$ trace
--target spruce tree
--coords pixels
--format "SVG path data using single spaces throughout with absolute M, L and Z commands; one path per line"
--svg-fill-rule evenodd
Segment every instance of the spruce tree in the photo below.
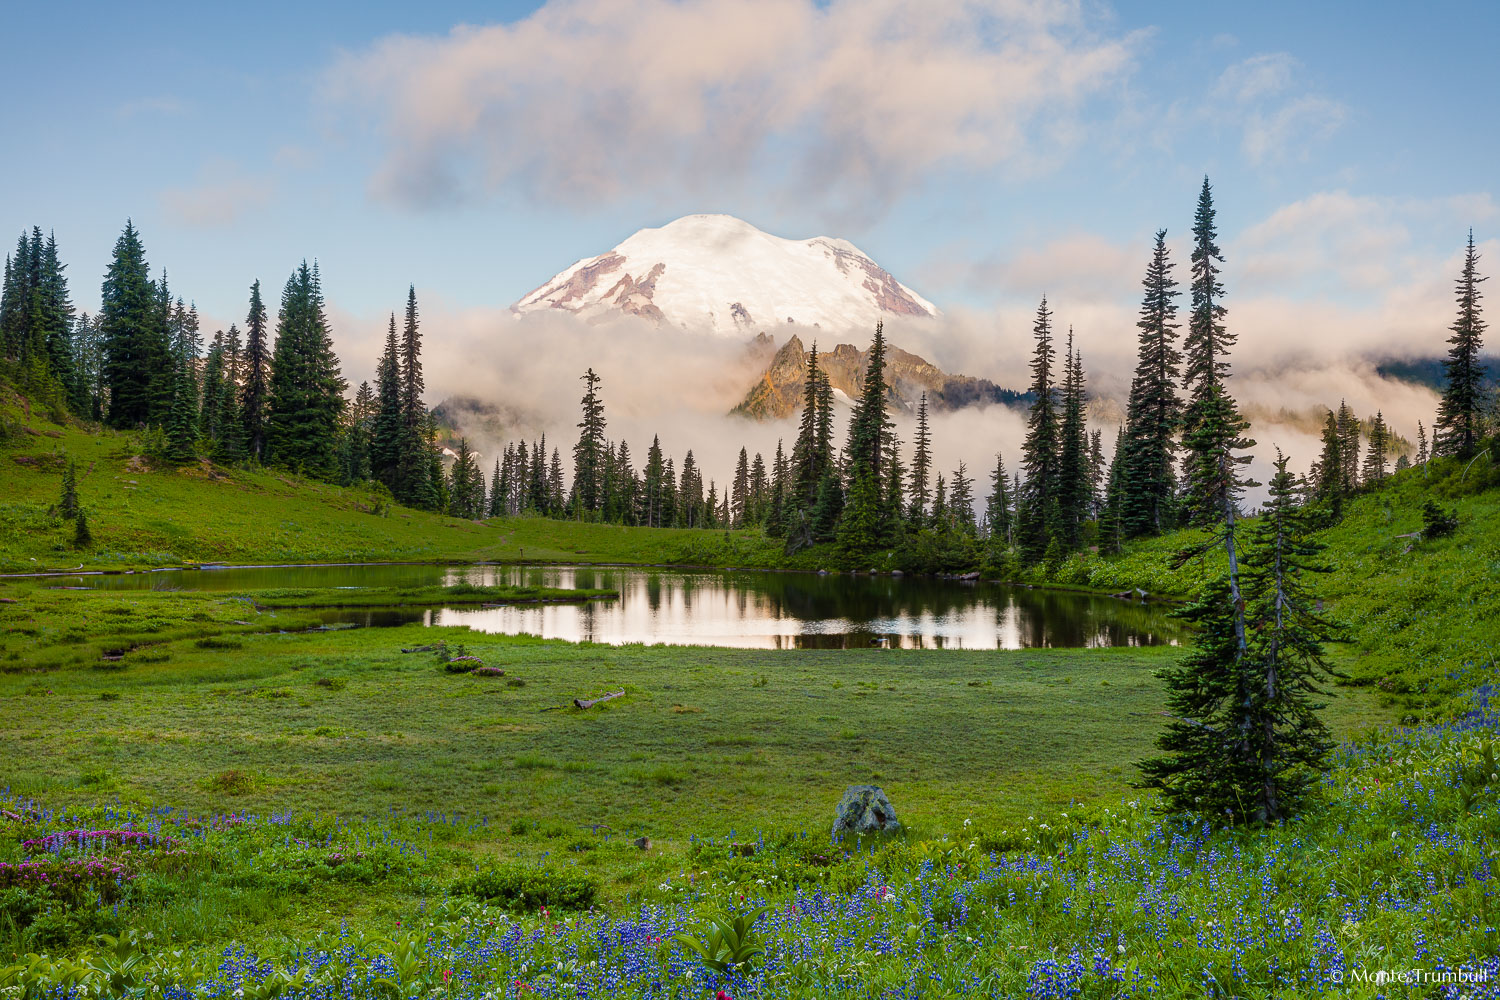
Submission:
M 883 463 L 889 438 L 886 409 L 887 387 L 884 378 L 886 352 L 882 321 L 877 326 L 867 358 L 862 390 L 849 426 L 848 446 L 844 452 L 851 484 L 842 506 L 842 515 L 849 524 L 840 533 L 840 542 L 846 559 L 854 566 L 864 562 L 878 549 L 889 544 L 891 529 L 887 506 L 882 499 Z
M 166 415 L 155 407 L 155 388 L 163 377 L 171 377 L 167 345 L 155 320 L 154 290 L 140 237 L 129 220 L 117 242 L 103 283 L 99 319 L 103 343 L 104 370 L 103 380 L 107 388 L 109 424 L 118 428 L 133 428 L 161 421 Z
M 93 546 L 93 537 L 87 519 L 85 510 L 80 507 L 74 520 L 75 527 L 73 541 L 74 549 L 85 549 Z
M 65 519 L 72 519 L 79 515 L 79 507 L 76 480 L 76 463 L 70 458 L 64 469 L 59 505 L 59 515 Z
M 322 479 L 334 479 L 338 470 L 338 444 L 346 385 L 339 371 L 339 362 L 333 351 L 319 276 L 305 261 L 289 277 L 283 292 L 267 392 L 265 427 L 267 461 Z
M 664 480 L 665 474 L 665 463 L 658 435 L 654 435 L 648 454 L 643 476 L 643 496 L 642 500 L 643 522 L 648 527 L 665 527 L 664 510 L 667 506 Z
M 732 484 L 732 496 L 731 507 L 733 528 L 745 527 L 752 512 L 750 492 L 750 476 L 748 450 L 742 446 L 739 452 Z
M 1346 401 L 1341 402 L 1336 418 L 1336 430 L 1340 440 L 1341 478 L 1341 486 L 1345 496 L 1351 496 L 1356 492 L 1360 484 L 1360 450 L 1361 422 Z
M 1429 448 L 1427 435 L 1424 427 L 1421 421 L 1418 421 L 1418 451 L 1416 460 L 1417 464 L 1425 466 L 1429 459 Z
M 1220 474 L 1221 456 L 1254 443 L 1241 438 L 1247 427 L 1225 385 L 1228 374 L 1228 350 L 1236 341 L 1223 324 L 1227 311 L 1222 303 L 1224 292 L 1220 279 L 1223 257 L 1218 245 L 1211 186 L 1205 176 L 1198 203 L 1193 230 L 1191 309 L 1188 333 L 1184 342 L 1184 384 L 1191 394 L 1183 416 L 1183 442 L 1188 452 L 1185 464 L 1184 513 L 1191 524 L 1206 525 L 1220 521 L 1225 502 L 1238 503 L 1239 478 Z
M 375 408 L 371 435 L 370 456 L 372 473 L 375 479 L 383 484 L 395 495 L 400 487 L 401 456 L 405 433 L 404 411 L 401 385 L 400 352 L 397 336 L 395 315 L 391 312 L 384 350 L 376 369 Z
M 421 360 L 420 323 L 414 287 L 410 285 L 400 346 L 401 405 L 403 430 L 398 453 L 395 494 L 402 503 L 420 509 L 440 509 L 437 487 L 442 481 L 440 464 L 435 479 L 431 455 L 432 446 L 427 429 L 427 411 L 422 396 L 425 385 Z
M 1481 434 L 1484 402 L 1483 388 L 1486 376 L 1486 366 L 1481 363 L 1482 336 L 1485 328 L 1482 313 L 1480 284 L 1488 278 L 1478 274 L 1478 260 L 1472 230 L 1470 230 L 1464 263 L 1457 284 L 1458 314 L 1451 328 L 1450 349 L 1444 364 L 1446 382 L 1434 429 L 1432 450 L 1435 455 L 1451 455 L 1467 458 L 1474 454 Z
M 270 352 L 267 336 L 267 312 L 262 300 L 259 279 L 252 284 L 247 319 L 244 377 L 240 409 L 246 445 L 250 458 L 259 463 L 265 462 L 266 423 L 266 408 L 269 391 L 269 372 Z
M 1368 431 L 1368 445 L 1361 473 L 1362 480 L 1368 487 L 1376 487 L 1386 478 L 1390 437 L 1382 412 L 1378 411 Z
M 786 509 L 788 499 L 787 490 L 790 475 L 781 439 L 778 439 L 777 447 L 772 466 L 769 501 L 765 521 L 766 535 L 775 538 L 785 538 L 787 528 Z
M 821 434 L 823 423 L 823 376 L 819 367 L 817 346 L 815 341 L 809 354 L 798 433 L 791 455 L 792 482 L 791 487 L 791 505 L 794 510 L 806 512 L 815 504 L 828 457 Z
M 947 512 L 953 526 L 966 534 L 973 535 L 976 529 L 974 510 L 973 485 L 974 481 L 967 473 L 967 465 L 961 460 L 953 475 L 952 484 L 947 503 Z
M 985 520 L 990 532 L 991 538 L 1001 543 L 1001 548 L 1009 544 L 1011 538 L 1012 514 L 1009 477 L 1005 469 L 1002 455 L 997 452 L 995 468 L 991 475 L 991 490 L 986 509 Z
M 604 408 L 598 392 L 600 377 L 589 367 L 580 378 L 585 382 L 586 391 L 580 403 L 582 412 L 578 425 L 580 436 L 573 450 L 575 519 L 596 519 L 602 505 L 605 467 Z
M 1131 455 L 1124 425 L 1117 428 L 1117 435 L 1111 459 L 1109 463 L 1100 516 L 1099 535 L 1101 550 L 1111 552 L 1120 552 L 1127 534 L 1127 514 L 1131 503 L 1130 474 L 1127 470 Z
M 1176 348 L 1178 291 L 1165 241 L 1166 229 L 1158 230 L 1143 285 L 1145 289 L 1138 319 L 1138 356 L 1128 402 L 1121 482 L 1116 485 L 1123 503 L 1117 511 L 1125 531 L 1131 537 L 1159 534 L 1171 526 L 1177 485 L 1174 465 L 1175 439 L 1183 408 L 1175 390 L 1181 354 Z M 1122 461 L 1118 451 L 1114 462 Z
M 909 519 L 916 527 L 927 523 L 927 507 L 930 499 L 929 480 L 931 465 L 931 439 L 929 423 L 927 396 L 925 390 L 919 398 L 914 446 L 915 450 L 910 475 L 910 496 Z
M 750 504 L 746 516 L 748 525 L 763 525 L 767 515 L 770 498 L 770 483 L 765 462 L 761 453 L 757 452 L 752 460 L 749 477 L 750 489 Z
M 1069 329 L 1064 375 L 1057 487 L 1058 520 L 1060 532 L 1059 542 L 1064 551 L 1075 551 L 1081 547 L 1083 523 L 1092 515 L 1092 481 L 1085 414 L 1086 396 L 1081 358 L 1074 349 L 1073 330 Z
M 1242 795 L 1249 820 L 1266 825 L 1288 818 L 1323 772 L 1334 744 L 1318 713 L 1323 706 L 1317 699 L 1326 694 L 1317 684 L 1333 675 L 1323 656 L 1324 643 L 1340 638 L 1333 626 L 1319 611 L 1321 604 L 1308 589 L 1306 575 L 1328 571 L 1315 559 L 1326 546 L 1312 540 L 1314 525 L 1284 455 L 1278 451 L 1266 505 L 1247 533 L 1245 558 L 1246 616 L 1251 639 L 1245 664 L 1252 672 L 1249 705 L 1241 724 L 1246 732 L 1249 752 Z
M 1346 484 L 1343 436 L 1339 433 L 1338 418 L 1331 409 L 1326 415 L 1322 435 L 1322 452 L 1311 473 L 1313 499 L 1325 508 L 1335 521 L 1342 516 L 1344 500 L 1349 494 Z
M 189 464 L 195 460 L 195 445 L 197 422 L 197 403 L 194 383 L 187 373 L 188 364 L 184 358 L 177 362 L 172 401 L 166 425 L 167 445 L 166 458 L 175 465 Z
M 1051 331 L 1051 314 L 1044 296 L 1037 312 L 1033 332 L 1036 342 L 1031 363 L 1032 379 L 1030 390 L 1032 396 L 1022 460 L 1025 476 L 1021 494 L 1026 510 L 1023 532 L 1018 535 L 1018 547 L 1027 562 L 1039 562 L 1058 526 L 1059 437 L 1060 433 L 1052 371 L 1055 355 Z

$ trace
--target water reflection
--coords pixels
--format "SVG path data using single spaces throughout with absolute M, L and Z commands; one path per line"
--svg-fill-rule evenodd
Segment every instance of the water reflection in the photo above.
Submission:
M 1175 641 L 1178 631 L 1163 609 L 1084 594 L 929 579 L 752 572 L 699 572 L 643 568 L 551 566 L 369 566 L 257 567 L 63 579 L 60 584 L 120 588 L 169 588 L 227 591 L 282 587 L 410 586 L 459 582 L 615 589 L 619 600 L 576 605 L 380 609 L 327 612 L 327 620 L 382 626 L 410 623 L 465 625 L 481 631 L 618 644 L 640 642 L 783 649 L 864 647 L 994 649 L 1155 645 Z

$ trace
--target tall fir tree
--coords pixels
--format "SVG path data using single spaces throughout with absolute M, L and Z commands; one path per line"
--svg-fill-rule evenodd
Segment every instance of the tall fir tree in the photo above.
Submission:
M 1485 403 L 1483 391 L 1487 367 L 1480 361 L 1485 323 L 1482 317 L 1482 292 L 1480 286 L 1488 277 L 1478 274 L 1478 260 L 1472 230 L 1470 230 L 1464 263 L 1457 281 L 1456 296 L 1458 307 L 1457 317 L 1450 328 L 1449 352 L 1444 364 L 1446 381 L 1434 429 L 1432 450 L 1435 455 L 1454 455 L 1464 459 L 1474 454 L 1480 437 Z
M 434 449 L 427 431 L 427 410 L 422 397 L 425 386 L 421 356 L 420 321 L 414 287 L 410 285 L 400 344 L 400 366 L 403 432 L 398 455 L 395 495 L 404 505 L 427 510 L 442 509 L 438 486 L 443 483 L 440 464 L 434 477 L 433 455 Z
M 1241 439 L 1248 428 L 1225 384 L 1229 372 L 1228 351 L 1237 339 L 1225 327 L 1224 290 L 1220 279 L 1223 257 L 1217 242 L 1216 217 L 1209 180 L 1205 177 L 1195 214 L 1190 288 L 1191 310 L 1188 332 L 1184 342 L 1184 383 L 1190 394 L 1183 416 L 1183 441 L 1187 453 L 1184 471 L 1183 505 L 1185 518 L 1194 525 L 1217 524 L 1226 502 L 1238 503 L 1239 477 L 1220 474 L 1221 456 L 1254 443 Z
M 395 314 L 391 312 L 384 350 L 376 368 L 375 411 L 372 423 L 370 458 L 372 474 L 377 481 L 382 483 L 395 495 L 400 487 L 401 454 L 405 435 L 405 427 L 400 365 L 400 350 L 397 335 Z
M 1178 291 L 1166 242 L 1166 229 L 1158 230 L 1143 284 L 1144 292 L 1138 320 L 1138 357 L 1129 395 L 1120 488 L 1122 504 L 1118 511 L 1125 533 L 1131 537 L 1159 534 L 1173 525 L 1177 483 L 1175 471 L 1175 437 L 1181 420 L 1182 404 L 1175 390 L 1181 356 L 1176 347 Z
M 248 454 L 256 462 L 265 462 L 266 428 L 266 409 L 269 392 L 269 372 L 271 352 L 268 340 L 268 315 L 261 296 L 260 281 L 256 280 L 251 287 L 247 317 L 244 380 L 241 395 L 241 415 Z
M 574 518 L 585 520 L 596 519 L 602 507 L 606 466 L 604 433 L 606 425 L 603 402 L 599 394 L 600 378 L 590 366 L 580 378 L 585 382 L 586 390 L 581 402 L 581 419 L 577 425 L 580 433 L 573 450 L 574 485 Z
M 1010 483 L 1001 454 L 997 452 L 995 468 L 991 475 L 991 492 L 987 503 L 985 520 L 989 528 L 991 539 L 999 542 L 1001 546 L 1008 546 L 1011 540 L 1012 518 L 1012 505 L 1010 493 Z
M 746 525 L 753 510 L 750 492 L 750 480 L 749 459 L 747 449 L 742 446 L 737 459 L 731 490 L 731 514 L 733 527 L 740 528 Z
M 1069 328 L 1062 394 L 1062 414 L 1059 427 L 1060 443 L 1058 458 L 1057 502 L 1058 508 L 1059 542 L 1064 551 L 1074 551 L 1081 547 L 1083 526 L 1092 514 L 1092 480 L 1085 413 L 1086 393 L 1081 359 L 1074 347 L 1073 330 Z
M 909 519 L 914 525 L 921 526 L 927 521 L 930 496 L 929 483 L 931 468 L 931 438 L 929 422 L 927 396 L 925 390 L 919 398 L 912 465 L 910 476 L 910 494 Z
M 1312 499 L 1325 508 L 1334 521 L 1342 516 L 1344 502 L 1349 493 L 1346 484 L 1343 436 L 1339 433 L 1338 418 L 1330 409 L 1326 414 L 1322 435 L 1322 449 L 1318 460 L 1311 471 Z
M 1390 435 L 1381 411 L 1378 411 L 1369 428 L 1367 450 L 1361 470 L 1361 478 L 1367 487 L 1377 487 L 1388 475 L 1388 455 L 1390 447 Z
M 338 441 L 346 388 L 332 344 L 318 271 L 304 262 L 290 275 L 283 292 L 270 374 L 266 410 L 266 460 L 318 478 L 331 479 L 337 477 Z
M 167 414 L 159 404 L 161 383 L 172 378 L 168 348 L 156 319 L 155 297 L 143 246 L 133 223 L 129 221 L 117 242 L 101 289 L 100 327 L 103 340 L 104 378 L 109 401 L 108 422 L 119 429 L 164 422 Z
M 1032 372 L 1030 391 L 1033 398 L 1029 411 L 1027 432 L 1023 446 L 1022 468 L 1026 472 L 1021 494 L 1025 508 L 1024 529 L 1018 536 L 1018 547 L 1028 563 L 1041 560 L 1057 530 L 1058 522 L 1059 439 L 1060 432 L 1053 376 L 1055 356 L 1051 327 L 1051 314 L 1044 296 L 1038 308 L 1033 329 L 1035 345 L 1030 367 Z
M 1361 422 L 1347 402 L 1342 400 L 1336 417 L 1336 430 L 1340 443 L 1339 453 L 1341 462 L 1340 473 L 1342 491 L 1346 497 L 1356 492 L 1360 484 L 1360 452 Z

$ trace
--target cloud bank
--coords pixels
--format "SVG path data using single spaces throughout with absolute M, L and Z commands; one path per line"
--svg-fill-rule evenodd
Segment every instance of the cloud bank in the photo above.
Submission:
M 383 138 L 383 158 L 371 182 L 377 196 L 418 207 L 456 202 L 514 183 L 532 197 L 566 205 L 587 205 L 646 190 L 709 191 L 773 178 L 788 193 L 853 204 L 888 204 L 907 184 L 936 168 L 1010 165 L 1022 169 L 1077 139 L 1068 117 L 1130 73 L 1141 35 L 1103 35 L 1092 29 L 1078 0 L 565 0 L 555 0 L 513 24 L 456 28 L 445 37 L 395 36 L 339 59 L 326 76 L 326 90 L 335 109 L 365 114 Z

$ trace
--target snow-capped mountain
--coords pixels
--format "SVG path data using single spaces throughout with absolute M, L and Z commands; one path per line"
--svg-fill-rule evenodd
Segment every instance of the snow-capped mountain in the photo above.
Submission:
M 519 312 L 559 308 L 592 319 L 622 312 L 689 329 L 728 335 L 752 334 L 789 323 L 839 332 L 871 329 L 878 320 L 893 317 L 932 318 L 938 310 L 845 240 L 825 237 L 797 241 L 772 236 L 735 217 L 724 215 L 689 215 L 656 229 L 643 229 L 603 255 L 579 261 L 524 297 L 513 309 Z

